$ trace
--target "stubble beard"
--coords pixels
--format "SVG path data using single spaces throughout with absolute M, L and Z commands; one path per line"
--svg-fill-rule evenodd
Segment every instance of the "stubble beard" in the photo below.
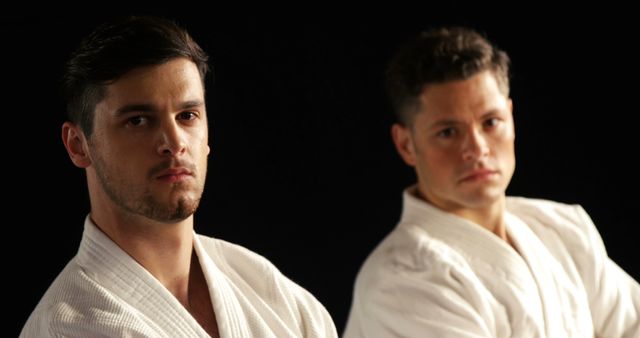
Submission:
M 186 195 L 189 188 L 188 184 L 179 182 L 172 185 L 172 190 L 169 194 L 182 194 L 176 201 L 162 202 L 156 198 L 148 187 L 139 190 L 139 185 L 131 184 L 125 180 L 117 178 L 117 175 L 112 175 L 107 168 L 103 159 L 99 156 L 95 156 L 93 162 L 96 174 L 104 191 L 114 204 L 126 211 L 132 214 L 144 217 L 162 223 L 175 223 L 186 219 L 194 214 L 199 205 L 203 189 L 199 187 L 195 198 L 190 198 Z

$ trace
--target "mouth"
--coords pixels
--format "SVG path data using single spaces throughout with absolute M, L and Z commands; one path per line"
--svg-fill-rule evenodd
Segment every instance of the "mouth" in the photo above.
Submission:
M 193 173 L 187 169 L 182 167 L 177 168 L 171 168 L 161 171 L 156 177 L 157 180 L 171 183 L 183 181 L 193 177 Z
M 481 181 L 485 181 L 490 179 L 497 175 L 498 175 L 498 171 L 492 170 L 480 169 L 482 170 L 475 170 L 464 175 L 460 180 L 461 183 Z

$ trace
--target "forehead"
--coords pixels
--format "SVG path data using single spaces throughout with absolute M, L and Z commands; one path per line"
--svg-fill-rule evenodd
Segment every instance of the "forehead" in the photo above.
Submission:
M 501 92 L 495 76 L 489 71 L 485 71 L 463 80 L 458 80 L 426 85 L 420 96 L 420 103 L 419 114 L 434 119 L 440 118 L 473 115 L 483 115 L 491 111 L 502 111 L 506 109 L 508 105 L 508 98 Z
M 152 95 L 157 92 L 182 90 L 197 93 L 203 93 L 202 80 L 195 63 L 185 58 L 177 58 L 158 65 L 146 66 L 133 69 L 106 87 L 109 95 L 117 94 L 136 93 L 142 95 Z

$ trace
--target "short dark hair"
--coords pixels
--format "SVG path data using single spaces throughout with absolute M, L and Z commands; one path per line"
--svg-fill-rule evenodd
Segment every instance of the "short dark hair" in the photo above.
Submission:
M 412 124 L 414 116 L 419 106 L 419 98 L 426 85 L 434 83 L 441 83 L 454 80 L 463 80 L 483 71 L 491 70 L 495 76 L 501 92 L 507 96 L 509 95 L 509 67 L 510 61 L 508 55 L 490 42 L 481 34 L 469 28 L 461 27 L 444 27 L 421 32 L 420 34 L 404 43 L 393 56 L 386 72 L 386 87 L 394 112 L 399 123 L 408 126 Z
M 153 65 L 159 65 L 178 57 L 186 57 L 196 64 L 204 85 L 206 76 L 209 71 L 208 56 L 186 31 L 175 22 L 165 18 L 148 16 L 130 16 L 103 23 L 82 40 L 67 62 L 62 80 L 62 91 L 67 104 L 67 118 L 80 127 L 88 138 L 92 134 L 95 109 L 97 104 L 106 96 L 106 86 L 135 68 Z

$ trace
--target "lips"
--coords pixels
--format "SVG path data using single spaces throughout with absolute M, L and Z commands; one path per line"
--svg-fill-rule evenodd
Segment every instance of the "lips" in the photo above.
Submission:
M 180 175 L 182 174 L 191 175 L 191 173 L 188 169 L 181 167 L 177 167 L 179 168 L 171 168 L 164 170 L 159 173 L 158 172 L 158 177 L 174 175 Z
M 156 179 L 165 181 L 174 182 L 180 181 L 188 178 L 193 176 L 193 173 L 189 170 L 183 167 L 178 167 L 176 168 L 170 168 L 162 171 L 157 174 Z
M 494 170 L 482 169 L 478 169 L 480 170 L 474 170 L 464 175 L 460 181 L 461 182 L 465 182 L 481 180 L 489 179 L 490 178 L 494 175 L 498 174 L 498 171 Z

